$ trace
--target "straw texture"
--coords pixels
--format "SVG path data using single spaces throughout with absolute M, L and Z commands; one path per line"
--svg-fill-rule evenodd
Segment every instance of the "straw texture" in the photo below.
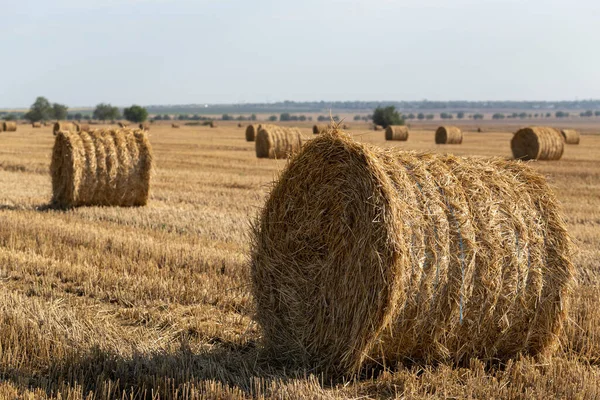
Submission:
M 408 127 L 404 126 L 395 126 L 389 125 L 385 130 L 385 139 L 388 140 L 392 140 L 405 141 L 408 139 L 409 131 L 408 132 Z
M 515 133 L 511 141 L 511 147 L 513 155 L 515 159 L 530 160 L 534 159 L 539 160 L 559 160 L 562 156 L 564 149 L 564 143 L 562 135 L 556 129 L 549 127 L 527 127 L 519 130 Z
M 555 347 L 566 314 L 574 271 L 570 258 L 570 242 L 555 199 L 543 178 L 524 163 L 499 159 L 465 158 L 376 148 L 354 142 L 344 134 L 332 132 L 308 142 L 283 171 L 253 228 L 251 264 L 252 289 L 256 305 L 256 319 L 262 328 L 265 350 L 274 362 L 306 368 L 333 379 L 357 373 L 373 362 L 389 365 L 399 361 L 462 362 L 472 357 L 505 360 L 520 354 L 549 354 Z
M 281 159 L 289 157 L 290 155 L 299 150 L 302 144 L 301 133 L 298 128 L 290 128 L 271 125 L 261 125 L 256 136 L 255 143 L 256 157 L 261 158 Z
M 139 206 L 146 205 L 148 200 L 152 162 L 152 151 L 146 132 L 138 130 L 99 130 L 92 132 L 77 132 L 61 131 L 56 135 L 51 164 L 51 171 L 53 191 L 53 203 L 59 206 L 66 207 L 89 205 L 120 206 Z
M 462 144 L 463 136 L 462 131 L 458 127 L 450 126 L 441 126 L 436 130 L 435 137 L 435 144 Z
M 572 144 L 576 145 L 580 143 L 580 135 L 578 131 L 573 129 L 564 129 L 560 131 L 563 138 L 565 144 Z

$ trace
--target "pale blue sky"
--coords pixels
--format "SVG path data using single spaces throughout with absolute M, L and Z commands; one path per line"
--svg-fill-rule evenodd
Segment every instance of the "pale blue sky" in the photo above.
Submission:
M 2 19 L 0 26 L 0 108 L 29 106 L 39 94 L 72 107 L 108 102 L 116 105 L 263 102 L 286 100 L 544 100 L 600 98 L 600 1 L 596 0 L 321 0 L 212 0 L 0 0 Z

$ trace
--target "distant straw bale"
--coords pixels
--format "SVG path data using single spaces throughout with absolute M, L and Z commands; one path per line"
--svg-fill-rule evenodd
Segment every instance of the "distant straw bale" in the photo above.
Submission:
M 138 130 L 100 130 L 92 132 L 83 132 L 59 131 L 56 136 L 51 163 L 51 170 L 53 193 L 52 203 L 64 207 L 101 205 L 106 206 L 142 206 L 147 204 L 149 192 L 152 163 L 152 151 L 146 132 Z
M 146 121 L 139 124 L 139 129 L 149 131 L 150 129 L 150 123 Z
M 251 279 L 257 319 L 262 331 L 265 355 L 286 366 L 299 366 L 332 379 L 357 374 L 368 365 L 393 365 L 397 362 L 466 362 L 472 357 L 502 362 L 520 355 L 550 354 L 556 347 L 568 309 L 574 274 L 569 240 L 555 197 L 542 176 L 524 163 L 493 158 L 462 158 L 451 155 L 427 154 L 402 151 L 396 147 L 383 149 L 355 142 L 347 134 L 326 133 L 305 144 L 282 172 L 254 226 L 251 247 Z
M 2 130 L 6 132 L 13 132 L 17 130 L 17 125 L 16 121 L 4 121 L 2 124 Z
M 257 133 L 261 126 L 260 124 L 251 124 L 246 127 L 246 129 L 245 133 L 246 141 L 251 142 L 255 141 L 255 138 Z
M 65 122 L 57 121 L 53 126 L 53 134 L 55 135 L 60 131 L 77 132 L 79 131 L 78 127 L 74 124 L 70 122 Z
M 458 127 L 450 126 L 441 126 L 436 130 L 435 137 L 435 144 L 462 144 L 463 136 L 462 131 Z
M 562 156 L 564 149 L 564 145 L 563 138 L 559 131 L 550 127 L 527 127 L 519 130 L 515 133 L 511 141 L 511 147 L 514 158 L 524 160 L 559 160 Z
M 238 128 L 244 127 L 243 126 L 243 124 L 241 123 L 239 123 L 237 124 Z
M 328 132 L 326 131 L 332 127 L 330 125 L 322 124 L 315 124 L 312 129 L 313 133 L 314 134 L 318 134 L 326 132 Z
M 373 130 L 376 131 L 378 131 L 383 130 L 383 127 L 379 125 L 375 124 L 373 126 Z
M 173 123 L 171 124 L 172 128 L 180 128 L 180 125 L 177 123 Z
M 32 125 L 33 128 L 40 128 L 42 127 L 42 123 L 40 122 L 33 122 Z
M 218 126 L 216 121 L 212 120 L 211 122 L 210 120 L 209 126 L 212 128 L 216 128 Z
M 563 138 L 565 144 L 571 144 L 576 145 L 580 143 L 580 134 L 577 130 L 571 129 L 564 129 L 560 131 Z
M 89 132 L 90 130 L 90 125 L 86 123 L 77 123 L 78 131 L 82 131 Z
M 390 140 L 407 141 L 409 134 L 408 127 L 402 125 L 402 126 L 398 125 L 394 126 L 390 125 L 385 130 L 385 140 Z
M 119 120 L 118 125 L 121 128 L 127 128 L 129 125 L 129 123 L 120 121 Z
M 290 128 L 273 125 L 261 125 L 255 139 L 255 143 L 256 157 L 261 158 L 282 159 L 287 157 L 299 150 L 302 145 L 302 138 L 300 130 L 296 128 Z

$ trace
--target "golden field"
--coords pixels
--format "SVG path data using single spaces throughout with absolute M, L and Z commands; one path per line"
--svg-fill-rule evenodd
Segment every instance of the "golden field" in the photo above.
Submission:
M 249 284 L 249 223 L 255 218 L 279 172 L 287 161 L 255 158 L 254 143 L 245 142 L 243 129 L 232 123 L 220 123 L 218 128 L 183 126 L 173 130 L 169 124 L 153 125 L 150 132 L 155 162 L 149 206 L 140 208 L 85 207 L 64 211 L 47 208 L 51 195 L 49 168 L 53 139 L 50 127 L 36 129 L 20 124 L 17 132 L 0 132 L 0 398 L 230 398 L 534 398 L 600 398 L 600 237 L 600 135 L 587 134 L 595 127 L 584 129 L 580 146 L 567 146 L 560 162 L 535 162 L 534 167 L 546 176 L 561 202 L 567 226 L 575 244 L 574 262 L 578 269 L 577 286 L 559 351 L 550 359 L 521 358 L 504 365 L 486 365 L 476 360 L 465 366 L 400 365 L 388 371 L 333 386 L 300 372 L 277 370 L 260 356 L 260 331 L 252 319 L 253 307 Z M 434 145 L 434 126 L 423 125 L 411 130 L 408 142 L 384 142 L 384 132 L 367 131 L 367 125 L 350 123 L 353 136 L 360 141 L 413 150 L 510 157 L 511 126 L 488 126 L 482 134 L 467 129 L 462 145 Z M 301 125 L 305 138 L 314 137 L 308 124 Z

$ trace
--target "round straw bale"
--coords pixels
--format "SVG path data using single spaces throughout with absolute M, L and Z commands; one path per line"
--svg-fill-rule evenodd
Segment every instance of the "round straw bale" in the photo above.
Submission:
M 143 122 L 139 124 L 139 129 L 146 130 L 146 131 L 150 130 L 150 123 L 148 122 Z
M 243 126 L 243 124 L 241 123 L 239 123 L 237 124 L 238 128 L 244 127 Z
M 327 130 L 331 128 L 330 125 L 320 124 L 314 124 L 312 130 L 313 130 L 313 134 L 318 134 L 326 132 Z
M 246 139 L 246 141 L 251 142 L 255 141 L 255 138 L 257 133 L 261 126 L 261 124 L 251 124 L 246 127 L 245 135 Z
M 171 126 L 172 124 L 172 128 L 180 128 L 180 125 L 177 123 L 172 123 Z
M 8 132 L 13 132 L 17 130 L 17 125 L 16 121 L 4 121 L 2 125 L 3 125 L 3 131 Z
M 451 126 L 441 126 L 436 130 L 435 137 L 435 144 L 461 144 L 463 139 L 463 135 L 461 130 L 457 127 Z
M 573 129 L 565 129 L 561 130 L 561 132 L 562 137 L 565 144 L 579 144 L 580 142 L 580 135 L 578 131 Z
M 57 121 L 53 126 L 53 132 L 55 136 L 59 131 L 67 132 L 76 132 L 78 131 L 78 127 L 74 124 L 69 122 L 63 122 Z
M 299 150 L 302 145 L 301 132 L 296 128 L 290 128 L 272 125 L 261 125 L 256 136 L 255 141 L 256 157 L 261 158 L 281 159 L 289 157 L 290 155 Z
M 383 127 L 379 125 L 375 124 L 373 126 L 373 130 L 376 131 L 383 130 Z
M 210 120 L 209 126 L 212 128 L 216 128 L 217 126 L 217 125 L 216 121 L 212 120 L 211 122 Z
M 79 131 L 84 131 L 89 132 L 90 130 L 90 125 L 86 123 L 77 123 Z
M 37 121 L 39 122 L 33 122 L 32 125 L 33 128 L 41 128 L 42 126 L 41 122 Z
M 52 203 L 62 207 L 69 207 L 91 205 L 118 206 L 139 206 L 146 205 L 148 199 L 152 161 L 152 151 L 145 131 L 122 130 L 101 130 L 90 132 L 59 131 L 56 136 L 52 157 L 51 166 L 53 193 Z
M 472 357 L 503 361 L 519 354 L 548 354 L 555 348 L 568 305 L 575 270 L 570 259 L 570 242 L 554 196 L 543 178 L 523 162 L 407 152 L 395 147 L 383 149 L 354 142 L 349 136 L 332 131 L 306 143 L 281 174 L 253 228 L 251 248 L 251 276 L 257 323 L 261 326 L 266 354 L 277 362 L 301 367 L 334 378 L 356 374 L 369 364 L 389 365 L 406 360 L 461 363 Z
M 394 126 L 389 125 L 385 130 L 385 139 L 388 140 L 393 140 L 406 141 L 408 138 L 409 133 L 408 128 L 408 127 L 402 125 L 402 126 L 398 125 Z
M 125 128 L 129 126 L 129 123 L 120 121 L 119 123 L 118 121 L 118 126 L 121 128 Z
M 519 130 L 515 133 L 511 141 L 511 147 L 513 155 L 515 159 L 530 160 L 534 159 L 539 160 L 559 160 L 563 154 L 564 148 L 563 138 L 559 131 L 550 127 L 527 127 Z

